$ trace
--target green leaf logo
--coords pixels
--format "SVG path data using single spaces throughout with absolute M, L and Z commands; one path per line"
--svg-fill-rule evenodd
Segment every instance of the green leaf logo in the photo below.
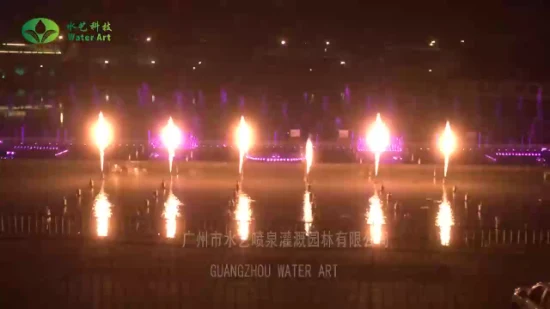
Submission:
M 49 43 L 53 41 L 58 37 L 60 28 L 54 21 L 46 18 L 35 18 L 28 21 L 23 25 L 22 30 L 22 34 L 25 39 L 29 42 L 33 44 L 44 44 Z

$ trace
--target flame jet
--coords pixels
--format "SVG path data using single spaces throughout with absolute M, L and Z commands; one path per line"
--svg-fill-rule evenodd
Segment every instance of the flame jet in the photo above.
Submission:
M 172 172 L 173 160 L 175 156 L 176 149 L 180 145 L 182 136 L 180 129 L 175 125 L 172 118 L 170 117 L 167 124 L 163 129 L 161 133 L 161 138 L 165 146 L 168 151 L 169 159 L 169 170 L 171 174 Z
M 439 137 L 439 148 L 444 156 L 444 177 L 446 178 L 447 174 L 450 157 L 456 148 L 456 137 L 451 129 L 449 121 L 447 121 L 443 134 Z
M 375 176 L 378 176 L 379 163 L 381 155 L 386 150 L 390 143 L 390 134 L 389 130 L 381 118 L 380 113 L 378 113 L 375 121 L 372 125 L 367 134 L 366 140 L 369 148 L 374 153 L 375 159 Z
M 243 166 L 244 160 L 246 155 L 250 149 L 252 141 L 252 134 L 250 126 L 246 122 L 244 116 L 241 116 L 240 122 L 237 128 L 236 133 L 236 138 L 237 146 L 239 150 L 239 174 L 243 174 Z
M 100 156 L 100 165 L 102 174 L 104 170 L 104 159 L 105 149 L 111 144 L 113 137 L 112 127 L 108 121 L 104 117 L 102 112 L 100 112 L 96 123 L 93 128 L 93 135 L 95 143 L 98 148 Z

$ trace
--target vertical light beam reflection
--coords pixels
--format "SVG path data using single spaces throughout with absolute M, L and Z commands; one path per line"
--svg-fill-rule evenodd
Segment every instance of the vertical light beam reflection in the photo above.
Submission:
M 166 238 L 175 238 L 177 229 L 177 217 L 179 217 L 179 208 L 182 204 L 178 198 L 170 191 L 164 205 L 164 209 L 163 216 L 166 222 Z
M 307 236 L 309 236 L 313 222 L 313 214 L 311 197 L 310 193 L 307 189 L 304 194 L 303 205 L 303 219 L 305 228 L 305 232 Z
M 443 192 L 443 197 L 439 207 L 436 220 L 436 224 L 439 228 L 440 239 L 441 245 L 446 246 L 450 246 L 451 234 L 451 229 L 454 224 L 453 212 L 450 204 L 447 198 L 446 191 L 444 187 Z
M 375 193 L 369 200 L 369 209 L 366 216 L 367 218 L 367 223 L 369 226 L 370 242 L 376 245 L 381 244 L 383 237 L 383 225 L 386 223 L 384 213 L 382 207 L 382 203 L 377 193 Z
M 239 238 L 243 241 L 249 238 L 250 231 L 250 227 L 252 212 L 250 205 L 251 204 L 251 200 L 249 196 L 242 192 L 239 192 L 238 197 L 237 203 L 235 211 L 235 218 L 237 225 L 237 231 Z
M 96 219 L 96 226 L 97 236 L 104 237 L 108 236 L 109 230 L 109 221 L 112 214 L 112 204 L 109 202 L 108 197 L 103 188 L 103 183 L 100 192 L 96 195 L 93 206 L 94 210 L 94 215 Z

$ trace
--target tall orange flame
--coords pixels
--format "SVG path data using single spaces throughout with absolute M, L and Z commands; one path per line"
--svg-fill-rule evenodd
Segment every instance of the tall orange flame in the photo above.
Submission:
M 240 121 L 236 134 L 237 144 L 239 151 L 239 173 L 242 174 L 243 168 L 244 159 L 250 148 L 252 143 L 252 134 L 250 126 L 246 122 L 242 115 Z
M 104 169 L 104 156 L 105 150 L 110 144 L 112 142 L 113 136 L 111 125 L 109 123 L 104 117 L 102 112 L 100 112 L 96 123 L 93 128 L 93 132 L 94 138 L 95 143 L 98 148 L 100 155 L 100 164 L 102 173 Z
M 456 137 L 451 129 L 449 121 L 447 121 L 445 129 L 443 133 L 439 139 L 439 148 L 444 156 L 444 177 L 448 176 L 447 175 L 448 168 L 450 157 L 456 148 Z
M 375 121 L 372 125 L 367 134 L 366 140 L 370 150 L 374 153 L 375 159 L 375 176 L 378 174 L 379 164 L 381 154 L 386 150 L 390 143 L 390 134 L 389 130 L 381 118 L 380 113 L 378 113 Z
M 170 117 L 167 124 L 163 129 L 161 135 L 162 140 L 164 144 L 168 151 L 169 159 L 169 166 L 170 174 L 172 171 L 173 161 L 177 147 L 180 145 L 182 136 L 181 132 L 178 127 L 174 124 L 173 119 Z

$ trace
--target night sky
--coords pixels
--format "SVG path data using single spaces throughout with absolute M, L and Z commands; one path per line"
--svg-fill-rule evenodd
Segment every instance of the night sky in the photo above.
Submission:
M 230 55 L 245 55 L 254 48 L 275 45 L 282 36 L 290 42 L 322 42 L 327 39 L 342 48 L 358 53 L 389 44 L 423 46 L 431 37 L 436 38 L 441 49 L 459 49 L 460 40 L 466 40 L 462 52 L 466 57 L 469 69 L 473 77 L 503 79 L 513 77 L 534 80 L 548 79 L 550 74 L 544 69 L 549 65 L 546 55 L 550 54 L 547 42 L 550 37 L 550 3 L 536 0 L 483 1 L 474 5 L 468 1 L 401 1 L 405 3 L 386 1 L 294 1 L 284 0 L 250 1 L 219 0 L 193 1 L 160 0 L 148 2 L 123 0 L 88 1 L 83 5 L 81 1 L 48 0 L 2 3 L 0 37 L 3 42 L 19 38 L 20 25 L 32 17 L 41 16 L 64 22 L 77 19 L 94 20 L 109 20 L 117 32 L 120 45 L 149 33 L 155 37 L 155 44 L 174 45 L 195 44 L 208 37 L 206 44 L 214 43 L 221 47 L 220 52 Z

